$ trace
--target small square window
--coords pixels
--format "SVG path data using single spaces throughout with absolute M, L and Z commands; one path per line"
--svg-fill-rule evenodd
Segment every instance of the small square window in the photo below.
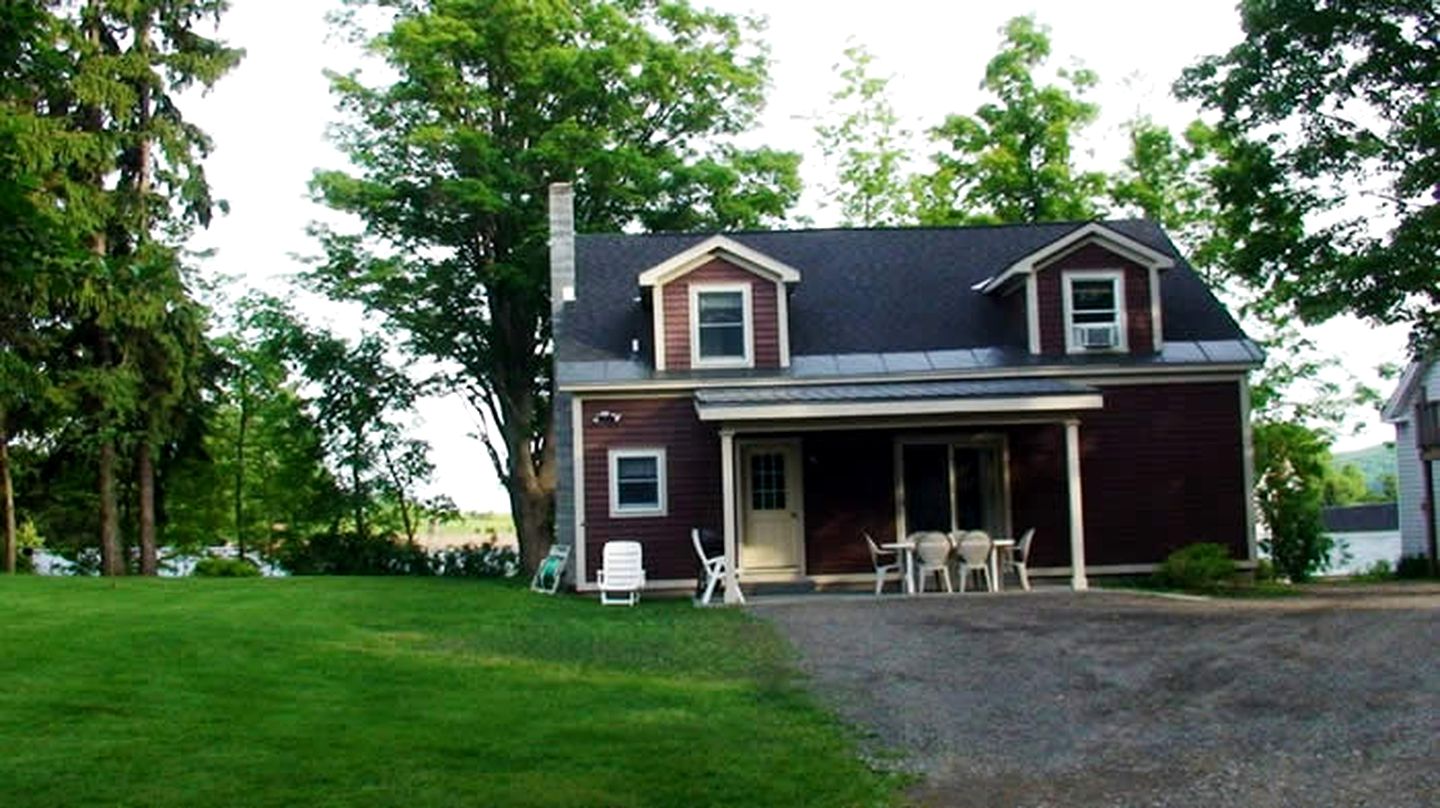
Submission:
M 616 449 L 609 452 L 610 492 L 610 509 L 612 517 L 665 515 L 666 510 L 666 490 L 665 453 L 663 449 Z

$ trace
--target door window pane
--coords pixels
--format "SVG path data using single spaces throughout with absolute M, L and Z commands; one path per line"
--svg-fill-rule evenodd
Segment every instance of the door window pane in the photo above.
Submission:
M 782 510 L 786 508 L 786 491 L 785 458 L 783 452 L 753 453 L 750 460 L 751 498 L 751 510 Z

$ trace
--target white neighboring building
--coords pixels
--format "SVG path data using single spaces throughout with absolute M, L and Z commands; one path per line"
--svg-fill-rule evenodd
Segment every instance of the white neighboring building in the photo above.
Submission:
M 1384 420 L 1396 426 L 1396 457 L 1398 484 L 1399 523 L 1403 556 L 1432 556 L 1436 534 L 1440 527 L 1434 504 L 1440 497 L 1435 468 L 1440 457 L 1440 362 L 1433 360 L 1409 363 L 1396 389 L 1382 410 Z

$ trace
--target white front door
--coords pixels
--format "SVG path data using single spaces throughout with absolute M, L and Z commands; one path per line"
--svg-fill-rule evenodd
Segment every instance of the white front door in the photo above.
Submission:
M 799 446 L 793 442 L 745 444 L 740 450 L 742 527 L 740 565 L 747 575 L 753 572 L 779 572 L 800 573 L 803 559 L 802 521 L 803 510 Z

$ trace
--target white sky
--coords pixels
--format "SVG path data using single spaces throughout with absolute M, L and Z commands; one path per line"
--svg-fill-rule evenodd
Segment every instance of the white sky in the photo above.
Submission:
M 1139 112 L 1179 129 L 1197 113 L 1170 98 L 1169 87 L 1182 69 L 1203 55 L 1221 52 L 1240 39 L 1233 0 L 1193 0 L 1183 3 L 1107 0 L 1012 3 L 936 2 L 932 0 L 795 0 L 767 3 L 743 0 L 714 0 L 713 5 L 726 11 L 766 13 L 773 60 L 769 105 L 751 141 L 806 154 L 804 173 L 808 191 L 799 210 L 821 225 L 834 224 L 834 212 L 820 208 L 819 186 L 830 180 L 815 145 L 813 128 L 837 83 L 833 69 L 851 39 L 866 46 L 876 58 L 875 72 L 893 76 L 889 93 L 898 113 L 912 129 L 924 130 L 951 112 L 970 112 L 982 101 L 978 83 L 999 42 L 998 29 L 1013 16 L 1032 12 L 1052 30 L 1052 68 L 1079 62 L 1100 74 L 1100 85 L 1092 96 L 1103 113 L 1083 145 L 1087 160 L 1110 170 L 1117 166 L 1126 146 L 1121 124 Z M 192 247 L 216 249 L 205 271 L 241 278 L 244 284 L 285 292 L 284 277 L 300 269 L 291 256 L 318 252 L 304 228 L 327 213 L 307 200 L 306 184 L 315 168 L 344 168 L 346 162 L 325 140 L 325 127 L 335 116 L 323 69 L 347 70 L 359 63 L 354 47 L 330 40 L 324 17 L 337 0 L 236 0 L 221 25 L 221 37 L 248 51 L 246 59 L 209 94 L 189 101 L 186 113 L 216 140 L 206 168 L 216 195 L 229 201 L 233 210 L 192 241 Z M 430 441 L 438 473 L 430 493 L 447 493 L 465 510 L 509 510 L 480 442 L 470 437 L 475 423 L 466 404 L 452 397 L 422 404 L 416 434 Z M 1389 393 L 1373 372 L 1379 363 L 1403 361 L 1404 335 L 1400 329 L 1375 329 L 1346 318 L 1313 331 L 1322 348 L 1338 355 L 1348 370 Z M 343 331 L 355 329 L 359 318 L 339 307 L 301 298 L 306 313 Z M 1359 437 L 1341 439 L 1342 449 L 1394 438 L 1374 413 L 1363 413 L 1369 428 Z

